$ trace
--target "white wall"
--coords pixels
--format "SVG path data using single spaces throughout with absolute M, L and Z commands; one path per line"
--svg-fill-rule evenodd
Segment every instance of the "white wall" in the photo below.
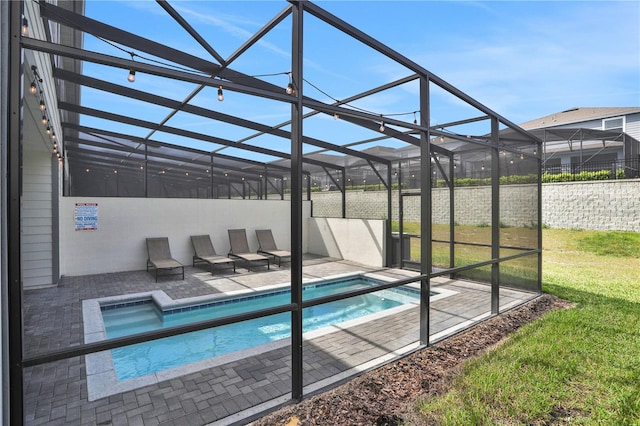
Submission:
M 186 265 L 191 265 L 193 252 L 190 240 L 191 235 L 210 234 L 215 250 L 220 254 L 226 254 L 229 249 L 227 229 L 246 228 L 250 250 L 258 250 L 254 230 L 270 228 L 279 247 L 290 251 L 290 202 L 278 200 L 233 200 L 177 199 L 110 198 L 75 197 L 63 197 L 60 201 L 60 274 L 69 276 L 145 269 L 147 256 L 145 237 L 168 237 L 172 255 L 176 259 Z M 98 231 L 76 231 L 74 220 L 74 203 L 98 203 Z M 310 202 L 305 202 L 303 208 L 303 227 L 307 224 L 306 218 L 310 217 Z M 303 252 L 307 251 L 306 232 L 303 228 Z
M 35 125 L 36 118 L 32 116 L 33 110 L 25 109 L 24 130 L 23 159 L 21 209 L 21 248 L 22 280 L 24 289 L 55 285 L 53 274 L 53 212 L 52 202 L 53 192 L 53 179 L 57 178 L 52 174 L 52 152 L 46 145 L 48 141 L 42 125 Z
M 338 258 L 376 267 L 384 266 L 386 257 L 385 230 L 385 220 L 365 219 L 319 218 L 308 218 L 308 234 L 308 252 L 310 253 Z

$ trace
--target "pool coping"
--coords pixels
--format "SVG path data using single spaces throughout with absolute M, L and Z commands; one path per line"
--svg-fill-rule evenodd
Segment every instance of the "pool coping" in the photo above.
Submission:
M 290 345 L 290 338 L 287 338 L 172 368 L 136 378 L 122 381 L 117 379 L 110 350 L 85 355 L 88 400 L 91 401 L 150 385 L 245 358 L 258 355 L 264 352 L 282 348 Z M 91 343 L 107 339 L 102 316 L 101 306 L 106 305 L 133 303 L 150 300 L 163 310 L 175 309 L 189 305 L 213 302 L 252 293 L 267 292 L 288 287 L 291 283 L 282 283 L 251 289 L 246 289 L 216 294 L 172 300 L 164 291 L 158 290 L 92 299 L 83 300 L 82 305 L 85 343 Z M 303 334 L 304 340 L 316 338 L 377 319 L 392 315 L 417 306 L 418 302 L 414 302 L 308 332 Z M 356 271 L 323 277 L 303 280 L 304 285 L 330 280 L 360 276 L 387 282 L 394 282 L 393 278 L 379 274 Z M 432 302 L 458 293 L 456 291 L 438 288 L 438 294 L 431 297 Z M 420 288 L 420 283 L 411 283 L 407 287 Z

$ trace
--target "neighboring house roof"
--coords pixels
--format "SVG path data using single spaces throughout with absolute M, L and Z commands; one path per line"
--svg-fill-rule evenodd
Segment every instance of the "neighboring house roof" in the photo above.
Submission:
M 539 118 L 520 124 L 523 129 L 527 130 L 552 127 L 583 122 L 596 119 L 601 119 L 620 116 L 637 113 L 640 113 L 640 107 L 583 107 L 579 108 L 574 108 Z

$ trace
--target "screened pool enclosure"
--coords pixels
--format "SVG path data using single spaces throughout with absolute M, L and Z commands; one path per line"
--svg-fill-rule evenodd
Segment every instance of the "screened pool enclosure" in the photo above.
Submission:
M 541 141 L 401 53 L 375 39 L 324 8 L 308 1 L 262 2 L 251 15 L 252 34 L 220 24 L 232 3 L 160 1 L 129 6 L 120 2 L 39 2 L 28 0 L 5 3 L 2 26 L 8 31 L 2 57 L 10 115 L 3 133 L 7 157 L 7 271 L 4 283 L 9 367 L 4 376 L 11 424 L 33 424 L 54 420 L 54 412 L 67 422 L 122 420 L 149 401 L 156 401 L 139 415 L 200 424 L 244 422 L 440 340 L 541 294 Z M 112 352 L 195 332 L 211 332 L 285 314 L 285 335 L 272 342 L 122 381 L 113 371 Z M 107 338 L 100 313 L 115 306 L 152 304 L 161 310 L 230 302 L 241 295 L 260 299 L 266 289 L 287 292 L 286 301 L 179 325 Z M 209 234 L 218 254 L 228 254 L 227 230 L 245 228 L 252 251 L 258 250 L 254 230 L 271 229 L 280 248 L 291 252 L 290 263 L 260 268 L 213 271 L 192 265 L 191 235 Z M 332 317 L 329 303 L 348 300 L 347 306 L 367 309 L 369 296 L 397 290 L 416 297 L 354 319 L 340 313 L 340 322 L 310 332 L 302 327 L 310 308 Z M 145 272 L 147 237 L 168 237 L 173 257 L 185 266 L 184 276 L 155 277 Z M 307 299 L 304 286 L 352 276 L 367 276 L 367 284 Z M 327 45 L 350 51 L 348 58 L 336 61 Z M 92 226 L 80 226 L 82 208 L 91 211 Z M 131 363 L 145 363 L 143 356 L 134 355 Z

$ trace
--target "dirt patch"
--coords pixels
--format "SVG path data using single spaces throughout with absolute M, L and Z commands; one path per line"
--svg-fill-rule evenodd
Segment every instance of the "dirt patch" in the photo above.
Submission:
M 493 348 L 518 328 L 552 310 L 569 307 L 570 303 L 550 295 L 543 295 L 531 302 L 481 323 L 464 332 L 401 359 L 364 374 L 343 385 L 293 405 L 287 406 L 254 422 L 255 426 L 290 425 L 336 425 L 340 424 L 390 426 L 405 424 L 415 419 L 412 413 L 414 404 L 421 398 L 438 395 L 446 391 L 452 378 L 458 373 L 464 361 Z

